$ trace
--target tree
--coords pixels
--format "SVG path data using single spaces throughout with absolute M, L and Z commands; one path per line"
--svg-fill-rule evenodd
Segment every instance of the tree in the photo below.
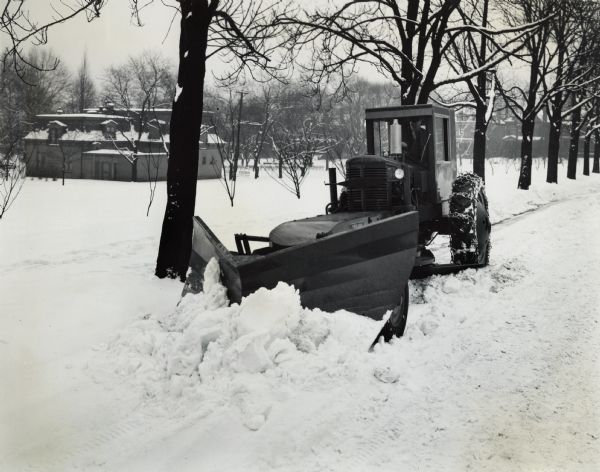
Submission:
M 345 176 L 345 159 L 366 153 L 366 130 L 364 112 L 366 108 L 390 106 L 395 100 L 399 100 L 399 88 L 393 82 L 379 83 L 371 82 L 361 78 L 354 78 L 348 82 L 345 94 L 340 101 L 335 101 L 333 96 L 330 101 L 334 101 L 332 108 L 326 119 L 327 125 L 323 128 L 331 143 L 337 143 L 327 150 L 329 160 L 337 169 L 341 176 Z
M 473 172 L 485 180 L 486 135 L 495 106 L 495 69 L 486 69 L 485 64 L 492 59 L 498 62 L 496 68 L 506 63 L 512 67 L 512 60 L 518 57 L 520 51 L 524 46 L 524 41 L 543 24 L 545 20 L 491 30 L 489 26 L 489 16 L 499 16 L 490 0 L 464 0 L 457 10 L 463 23 L 470 28 L 455 41 L 447 51 L 445 59 L 449 67 L 458 75 L 463 74 L 465 79 L 456 86 L 466 86 L 466 92 L 458 93 L 455 87 L 447 91 L 447 96 L 451 94 L 455 97 L 449 105 L 459 108 L 470 107 L 475 109 L 475 125 L 473 131 Z M 474 76 L 468 72 L 473 70 L 480 71 Z
M 594 103 L 590 104 L 592 98 L 579 102 L 581 105 L 577 104 L 578 98 L 578 93 L 572 93 L 573 108 L 571 113 L 570 140 L 569 152 L 567 166 L 567 178 L 572 179 L 576 179 L 577 162 L 579 154 L 579 143 L 582 131 L 586 126 L 590 128 L 590 132 L 584 132 L 584 155 L 589 156 L 589 143 L 591 132 L 593 132 L 596 118 Z M 589 164 L 586 158 L 586 164 Z
M 105 71 L 103 95 L 105 101 L 125 110 L 131 125 L 130 130 L 126 131 L 120 130 L 120 137 L 128 143 L 124 149 L 120 149 L 113 140 L 114 147 L 132 164 L 132 180 L 137 180 L 138 164 L 140 153 L 140 144 L 144 135 L 150 140 L 151 133 L 159 145 L 157 146 L 164 154 L 169 155 L 169 149 L 166 145 L 164 136 L 166 132 L 165 123 L 160 120 L 155 109 L 166 106 L 173 101 L 174 81 L 170 63 L 158 53 L 147 51 L 136 57 L 129 57 L 126 63 L 110 67 Z M 148 215 L 154 199 L 160 163 L 160 158 L 150 146 L 145 155 L 146 170 L 149 184 L 149 199 L 147 210 Z
M 206 127 L 207 139 L 210 130 L 214 130 L 217 137 L 217 147 L 220 158 L 220 163 L 213 163 L 214 166 L 220 165 L 221 177 L 223 185 L 226 190 L 231 206 L 234 206 L 234 202 L 236 190 L 238 165 L 240 157 L 241 121 L 243 105 L 243 100 L 244 92 L 240 91 L 237 106 L 233 98 L 233 93 L 230 89 L 228 99 L 226 105 L 225 112 L 212 117 L 212 122 L 210 127 Z
M 409 0 L 402 2 L 395 0 L 352 0 L 339 5 L 317 9 L 313 12 L 303 11 L 301 15 L 287 16 L 284 21 L 290 25 L 299 25 L 292 37 L 298 47 L 314 46 L 313 61 L 310 67 L 312 80 L 320 83 L 325 82 L 338 74 L 341 89 L 360 63 L 372 66 L 383 76 L 399 85 L 403 104 L 427 103 L 432 92 L 442 86 L 464 81 L 494 67 L 504 59 L 503 55 L 490 56 L 479 68 L 441 78 L 437 76 L 444 57 L 462 35 L 483 30 L 462 22 L 459 14 L 460 0 Z M 492 36 L 500 33 L 488 28 L 484 30 L 485 34 Z
M 277 121 L 274 125 L 271 132 L 271 140 L 274 152 L 280 164 L 280 173 L 275 180 L 286 189 L 294 194 L 297 198 L 301 198 L 301 186 L 313 163 L 314 158 L 327 152 L 335 143 L 331 142 L 322 130 L 322 124 L 310 118 L 306 118 L 299 127 L 289 128 Z
M 5 67 L 0 68 L 0 218 L 11 206 L 19 194 L 24 182 L 26 167 L 29 157 L 25 153 L 22 140 L 34 122 L 37 114 L 60 107 L 63 103 L 67 73 L 63 67 L 58 66 L 51 70 L 44 70 L 45 65 L 59 60 L 49 52 L 39 54 L 33 52 L 24 57 L 29 64 L 20 68 L 18 74 L 13 62 L 17 59 L 5 55 Z
M 584 164 L 583 175 L 590 176 L 590 168 L 589 164 L 590 154 L 590 149 L 592 137 L 597 131 L 600 126 L 598 122 L 600 117 L 596 114 L 590 119 L 586 132 L 584 136 Z M 597 114 L 597 105 L 595 111 Z
M 575 51 L 578 31 L 577 24 L 572 18 L 569 9 L 561 8 L 556 11 L 555 17 L 551 20 L 550 27 L 551 40 L 558 46 L 557 65 L 553 78 L 553 84 L 548 87 L 546 77 L 544 83 L 546 89 L 553 88 L 556 92 L 547 103 L 550 124 L 548 140 L 548 164 L 546 182 L 551 183 L 558 183 L 558 164 L 563 114 L 563 109 L 569 96 L 568 90 L 564 90 L 564 85 L 572 79 L 576 71 L 577 60 Z M 563 7 L 567 7 L 566 3 L 572 2 L 563 1 Z
M 0 73 L 0 220 L 12 205 L 21 190 L 25 176 L 25 162 L 21 158 L 23 150 L 21 139 L 23 135 L 19 106 L 20 101 L 19 86 L 23 84 L 10 69 L 2 69 Z
M 83 59 L 75 77 L 72 81 L 71 86 L 69 103 L 68 108 L 73 112 L 78 112 L 83 113 L 85 109 L 90 108 L 96 105 L 97 98 L 96 89 L 94 82 L 90 75 L 87 60 L 87 53 L 84 53 Z
M 222 80 L 235 80 L 247 69 L 252 74 L 252 67 L 266 71 L 271 77 L 283 71 L 273 60 L 280 31 L 279 22 L 275 21 L 276 7 L 282 3 L 277 0 L 270 2 L 231 0 L 180 0 L 167 6 L 176 7 L 180 21 L 179 63 L 177 83 L 177 94 L 174 100 L 170 128 L 170 156 L 167 177 L 167 203 L 162 229 L 155 274 L 159 277 L 178 277 L 183 280 L 186 275 L 191 251 L 192 219 L 194 213 L 200 130 L 202 119 L 205 74 L 207 61 L 220 54 L 233 68 Z M 24 62 L 23 47 L 33 42 L 46 43 L 49 28 L 84 13 L 90 21 L 99 16 L 105 0 L 65 0 L 54 6 L 53 16 L 38 22 L 33 19 L 31 8 L 27 10 L 26 1 L 3 0 L 5 4 L 0 17 L 0 34 L 9 38 L 10 46 L 9 55 L 16 58 L 15 67 L 18 72 Z M 140 12 L 143 6 L 136 0 L 130 2 L 134 19 L 141 25 Z
M 274 103 L 273 96 L 274 94 L 272 86 L 266 84 L 262 86 L 259 94 L 251 96 L 247 107 L 246 118 L 251 121 L 246 124 L 252 126 L 252 132 L 248 133 L 242 145 L 244 158 L 248 162 L 253 161 L 254 178 L 259 178 L 259 165 L 271 128 L 273 125 Z
M 252 1 L 245 2 L 210 0 L 181 0 L 179 4 L 181 17 L 181 33 L 179 49 L 179 65 L 177 85 L 177 95 L 173 103 L 170 131 L 170 155 L 167 179 L 167 203 L 163 224 L 155 274 L 159 277 L 178 277 L 184 281 L 188 268 L 192 238 L 192 221 L 195 203 L 200 131 L 202 120 L 206 61 L 222 52 L 236 68 L 223 79 L 234 79 L 251 65 L 274 75 L 280 70 L 272 65 L 270 57 L 277 45 L 272 43 L 280 31 L 277 22 L 273 20 L 274 5 L 266 5 Z
M 592 173 L 600 173 L 600 132 L 597 128 L 594 132 L 594 143 L 593 164 Z
M 593 39 L 597 32 L 590 34 L 589 30 L 593 31 L 596 23 L 593 19 L 597 12 L 598 7 L 597 2 L 578 0 L 555 0 L 556 5 L 554 18 L 550 21 L 551 33 L 551 39 L 558 51 L 555 70 L 554 74 L 544 77 L 544 91 L 554 91 L 547 104 L 550 126 L 548 142 L 548 164 L 546 181 L 550 183 L 558 183 L 558 163 L 561 131 L 564 119 L 580 113 L 579 108 L 587 104 L 593 98 L 582 93 L 583 89 L 596 82 L 599 78 L 595 67 L 585 64 L 594 64 L 595 60 L 585 59 L 594 53 Z M 570 99 L 571 103 L 569 110 L 563 110 Z M 548 81 L 552 81 L 551 86 L 547 85 Z
M 27 56 L 28 65 L 20 69 L 17 77 L 20 77 L 22 84 L 17 85 L 22 91 L 22 100 L 19 106 L 23 112 L 26 126 L 31 126 L 35 121 L 38 114 L 58 111 L 63 109 L 68 99 L 70 76 L 68 71 L 53 52 L 48 50 L 40 51 L 33 49 Z
M 528 81 L 521 83 L 514 83 L 510 84 L 507 79 L 504 84 L 500 79 L 496 78 L 496 84 L 506 104 L 521 123 L 521 164 L 517 188 L 527 190 L 531 184 L 533 140 L 536 116 L 546 105 L 552 94 L 552 90 L 544 90 L 545 76 L 555 73 L 556 67 L 556 57 L 559 49 L 550 43 L 551 30 L 549 21 L 542 20 L 552 18 L 554 4 L 552 0 L 516 0 L 503 3 L 502 10 L 505 21 L 511 26 L 543 21 L 542 25 L 523 40 L 525 54 L 519 56 L 527 65 Z
M 8 46 L 3 55 L 3 67 L 12 67 L 19 77 L 27 83 L 27 78 L 23 74 L 33 65 L 27 56 L 26 50 L 28 46 L 36 46 L 46 44 L 48 39 L 48 30 L 54 26 L 81 15 L 85 15 L 89 21 L 99 17 L 106 0 L 65 0 L 50 4 L 52 15 L 47 18 L 38 18 L 36 9 L 27 7 L 33 2 L 25 0 L 0 0 L 0 37 L 5 39 Z M 57 67 L 59 63 L 57 59 L 53 62 L 35 65 L 39 70 L 48 71 Z M 133 7 L 137 10 L 137 0 L 132 0 Z

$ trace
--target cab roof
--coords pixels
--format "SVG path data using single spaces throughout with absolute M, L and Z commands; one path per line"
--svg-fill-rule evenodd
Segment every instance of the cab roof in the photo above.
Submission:
M 368 120 L 375 120 L 414 117 L 440 115 L 449 117 L 454 115 L 454 111 L 448 108 L 431 104 L 419 104 L 415 105 L 406 105 L 387 107 L 365 109 L 365 118 Z

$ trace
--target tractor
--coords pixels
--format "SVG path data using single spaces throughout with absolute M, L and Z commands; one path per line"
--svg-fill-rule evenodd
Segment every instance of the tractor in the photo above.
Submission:
M 489 263 L 491 226 L 488 211 L 488 204 L 482 179 L 471 173 L 457 175 L 454 111 L 443 107 L 427 104 L 367 109 L 365 114 L 367 154 L 350 158 L 345 162 L 345 180 L 338 182 L 335 168 L 329 170 L 330 200 L 323 215 L 285 222 L 273 229 L 268 236 L 235 235 L 236 251 L 229 251 L 199 217 L 194 217 L 193 249 L 190 264 L 192 268 L 185 291 L 199 291 L 202 286 L 202 271 L 211 258 L 216 257 L 220 264 L 222 279 L 233 303 L 261 287 L 273 288 L 280 280 L 294 285 L 299 292 L 303 306 L 331 311 L 343 309 L 378 319 L 391 309 L 391 313 L 374 343 L 382 336 L 386 341 L 404 333 L 408 309 L 408 280 L 485 266 Z M 450 263 L 437 264 L 432 251 L 428 247 L 438 234 L 449 235 Z M 266 247 L 252 250 L 249 243 L 269 243 Z

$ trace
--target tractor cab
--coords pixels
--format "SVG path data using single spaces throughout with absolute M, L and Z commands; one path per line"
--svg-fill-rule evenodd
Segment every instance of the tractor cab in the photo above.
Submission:
M 453 110 L 429 104 L 366 109 L 367 154 L 378 160 L 394 161 L 403 174 L 403 185 L 406 196 L 404 206 L 410 205 L 421 212 L 421 220 L 428 220 L 449 215 L 449 199 L 457 172 L 456 161 L 455 124 Z M 353 169 L 358 163 L 350 159 L 347 164 L 348 170 Z

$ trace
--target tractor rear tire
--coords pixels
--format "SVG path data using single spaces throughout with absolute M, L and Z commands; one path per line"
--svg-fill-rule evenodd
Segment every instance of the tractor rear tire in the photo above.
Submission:
M 488 211 L 488 203 L 482 179 L 477 175 L 469 173 L 459 175 L 453 184 L 452 194 L 450 198 L 450 215 L 451 223 L 450 246 L 452 262 L 456 264 L 476 264 L 480 266 L 488 265 L 491 246 L 490 238 L 491 226 Z
M 408 311 L 409 301 L 409 287 L 407 282 L 403 290 L 402 298 L 399 305 L 394 308 L 390 316 L 390 320 L 394 336 L 399 337 L 403 336 L 406 327 Z

